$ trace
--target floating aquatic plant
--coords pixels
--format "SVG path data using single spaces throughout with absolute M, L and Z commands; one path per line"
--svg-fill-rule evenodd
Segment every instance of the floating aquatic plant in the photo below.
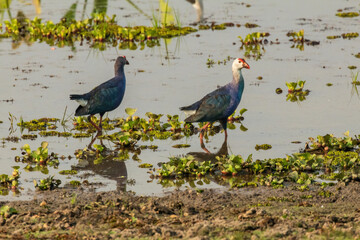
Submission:
M 13 166 L 13 171 L 11 175 L 3 174 L 0 175 L 0 195 L 7 195 L 9 190 L 15 191 L 15 193 L 18 189 L 20 175 L 19 168 L 21 167 L 17 166 Z
M 63 170 L 59 172 L 59 174 L 64 175 L 76 175 L 78 172 L 75 170 Z
M 286 82 L 286 86 L 288 87 L 288 93 L 299 92 L 301 92 L 302 91 L 304 86 L 306 82 L 306 81 L 299 80 L 298 82 Z
M 43 179 L 40 180 L 39 183 L 35 180 L 34 179 L 34 184 L 35 188 L 41 191 L 49 190 L 53 190 L 57 188 L 61 184 L 61 180 L 59 179 L 55 179 L 54 176 L 50 176 L 50 177 Z
M 345 39 L 357 38 L 359 35 L 359 33 L 355 32 L 351 33 L 343 33 L 341 36 Z
M 293 38 L 289 40 L 295 43 L 290 47 L 293 48 L 297 48 L 301 51 L 305 50 L 304 49 L 304 43 L 309 46 L 313 46 L 321 44 L 320 43 L 320 41 L 314 41 L 307 39 L 305 39 L 304 34 L 304 30 L 302 29 L 301 31 L 295 32 L 291 31 L 287 33 L 288 38 L 289 37 L 291 37 Z
M 289 100 L 292 102 L 302 101 L 306 100 L 306 96 L 308 95 L 310 91 L 308 90 L 303 90 L 306 81 L 299 80 L 298 82 L 286 82 L 286 86 L 288 87 L 287 101 Z
M 246 23 L 245 26 L 247 28 L 254 28 L 259 27 L 259 25 L 254 23 Z
M 311 138 L 309 143 L 307 143 L 304 152 L 292 154 L 284 158 L 266 159 L 253 161 L 251 154 L 246 160 L 239 155 L 221 156 L 217 156 L 215 161 L 200 161 L 196 160 L 190 155 L 183 157 L 171 157 L 169 162 L 162 163 L 157 175 L 152 175 L 152 178 L 160 178 L 159 183 L 165 186 L 180 186 L 188 182 L 192 187 L 196 188 L 196 182 L 205 183 L 209 184 L 211 179 L 219 184 L 224 184 L 234 187 L 255 187 L 261 185 L 269 186 L 274 188 L 283 187 L 285 182 L 292 182 L 297 184 L 297 189 L 301 191 L 307 190 L 311 184 L 321 184 L 316 181 L 317 178 L 347 182 L 351 180 L 356 181 L 360 181 L 360 158 L 358 154 L 360 141 L 358 138 L 351 138 L 347 131 L 344 138 L 337 138 L 332 135 L 318 136 L 316 140 Z M 204 166 L 208 166 L 205 171 L 199 174 Z
M 58 155 L 52 152 L 50 155 L 48 152 L 48 143 L 44 141 L 45 142 L 42 142 L 40 147 L 39 147 L 35 150 L 31 150 L 29 144 L 25 144 L 21 149 L 23 150 L 22 154 L 24 154 L 20 157 L 21 156 L 16 156 L 15 159 L 16 162 L 21 162 L 29 164 L 24 168 L 24 169 L 28 171 L 40 171 L 45 174 L 49 172 L 47 168 L 48 166 L 56 168 L 58 167 L 59 163 Z
M 345 137 L 341 138 L 334 137 L 332 134 L 327 134 L 323 136 L 319 136 L 315 139 L 313 138 L 309 138 L 310 142 L 306 145 L 305 151 L 310 152 L 317 152 L 326 153 L 329 151 L 347 151 L 352 150 L 356 147 L 357 147 L 360 142 L 358 139 L 355 139 L 349 136 L 349 132 L 348 131 L 344 133 Z
M 304 31 L 303 29 L 297 32 L 295 32 L 291 31 L 287 33 L 288 38 L 289 37 L 292 37 L 292 41 L 295 42 L 302 42 L 302 44 L 305 40 L 304 35 Z
M 39 40 L 53 46 L 56 45 L 60 47 L 67 46 L 73 46 L 74 42 L 81 42 L 86 41 L 94 47 L 104 50 L 106 46 L 98 43 L 106 43 L 116 47 L 119 43 L 119 48 L 125 48 L 136 49 L 138 44 L 144 47 L 144 42 L 154 42 L 151 44 L 145 44 L 149 47 L 157 45 L 160 38 L 169 38 L 188 34 L 197 30 L 190 27 L 179 27 L 172 25 L 168 25 L 161 27 L 148 27 L 144 26 L 126 27 L 117 25 L 115 21 L 116 16 L 109 17 L 102 13 L 94 13 L 91 18 L 80 21 L 75 21 L 74 19 L 68 20 L 64 18 L 58 23 L 54 23 L 51 21 L 44 22 L 36 16 L 33 20 L 27 19 L 21 22 L 16 19 L 9 21 L 4 21 L 5 27 L 5 32 L 0 35 L 0 37 L 12 37 L 15 42 L 23 36 L 29 36 L 31 42 Z
M 23 120 L 22 116 L 20 119 L 20 122 L 16 124 L 22 129 L 28 129 L 28 131 L 37 131 L 41 130 L 52 129 L 56 128 L 56 123 L 60 120 L 56 118 L 45 118 L 35 119 L 27 122 Z
M 335 39 L 343 37 L 341 38 L 345 39 L 349 39 L 356 38 L 360 35 L 358 34 L 360 33 L 354 32 L 350 33 L 344 33 L 340 35 L 327 36 L 327 39 Z
M 237 36 L 239 37 L 242 44 L 245 45 L 260 45 L 265 43 L 268 41 L 264 38 L 269 36 L 271 35 L 267 32 L 254 32 L 249 34 L 244 38 L 240 37 L 242 36 Z
M 268 150 L 272 148 L 273 147 L 269 144 L 260 144 L 262 145 L 258 144 L 255 146 L 255 150 L 258 150 L 256 151 L 261 150 Z
M 346 18 L 350 18 L 359 16 L 359 13 L 357 12 L 340 12 L 335 14 L 337 15 L 335 16 Z

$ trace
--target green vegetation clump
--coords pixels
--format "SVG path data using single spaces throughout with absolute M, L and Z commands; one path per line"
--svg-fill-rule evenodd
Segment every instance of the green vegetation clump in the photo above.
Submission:
M 335 39 L 343 37 L 341 38 L 345 39 L 349 39 L 356 38 L 359 36 L 359 33 L 355 32 L 351 33 L 344 33 L 340 35 L 327 36 L 327 39 Z
M 16 192 L 18 189 L 20 174 L 18 169 L 20 168 L 18 166 L 14 166 L 13 169 L 14 169 L 11 175 L 3 174 L 0 175 L 0 195 L 6 195 L 8 194 L 8 190 L 11 190 Z
M 24 134 L 20 137 L 23 139 L 35 140 L 37 137 L 37 135 L 33 134 Z
M 26 129 L 29 131 L 36 131 L 50 129 L 52 129 L 57 126 L 55 124 L 60 120 L 56 118 L 45 118 L 35 119 L 27 122 L 20 118 L 20 122 L 16 124 L 22 129 Z
M 233 187 L 242 187 L 263 185 L 277 188 L 283 187 L 285 182 L 292 182 L 297 184 L 297 189 L 301 191 L 307 190 L 311 184 L 320 184 L 314 179 L 318 178 L 345 182 L 352 181 L 360 181 L 360 158 L 358 153 L 353 151 L 360 151 L 359 146 L 360 142 L 358 138 L 350 138 L 347 132 L 344 138 L 337 138 L 331 135 L 318 136 L 316 140 L 311 138 L 304 151 L 304 152 L 292 154 L 284 158 L 266 159 L 253 161 L 251 154 L 246 160 L 239 155 L 221 156 L 217 156 L 215 161 L 198 161 L 191 156 L 181 157 L 171 157 L 169 162 L 162 164 L 155 177 L 160 179 L 160 183 L 168 186 L 185 184 L 185 181 L 194 182 L 194 177 L 200 178 L 202 182 L 207 182 L 211 179 L 223 184 L 227 184 Z M 170 185 L 170 181 L 175 182 Z
M 169 139 L 176 140 L 196 134 L 197 130 L 193 124 L 184 122 L 179 120 L 179 115 L 170 115 L 158 114 L 147 112 L 143 118 L 134 115 L 137 109 L 133 108 L 126 108 L 125 111 L 128 116 L 125 118 L 118 118 L 114 119 L 104 118 L 102 124 L 105 134 L 97 138 L 110 140 L 122 149 L 130 149 L 135 150 L 135 145 L 138 141 L 151 142 L 156 139 L 163 140 Z M 81 138 L 90 138 L 97 130 L 91 125 L 86 117 L 76 117 L 72 119 L 71 129 L 69 131 L 61 132 L 50 130 L 53 128 L 57 128 L 60 123 L 64 128 L 71 128 L 64 124 L 67 123 L 54 118 L 49 118 L 37 119 L 27 122 L 22 119 L 18 125 L 30 131 L 39 131 L 38 134 L 43 137 L 51 136 Z M 243 115 L 248 109 L 241 109 L 236 115 L 235 111 L 228 119 L 228 129 L 236 129 L 234 123 L 240 123 L 240 129 L 244 131 L 248 130 L 240 122 L 244 119 Z M 221 131 L 221 127 L 212 124 L 208 129 L 205 137 L 212 136 Z M 145 148 L 156 150 L 156 145 L 151 144 Z M 99 125 L 99 119 L 92 116 L 92 121 Z M 229 57 L 220 62 L 226 64 Z M 175 145 L 175 147 L 188 147 L 185 145 Z M 38 135 L 32 134 L 31 137 L 34 138 Z M 106 132 L 117 129 L 112 133 Z M 204 126 L 200 122 L 199 127 Z M 137 148 L 144 148 L 142 146 Z
M 70 185 L 74 186 L 72 187 L 77 187 L 81 186 L 81 182 L 76 180 L 72 180 L 71 182 L 70 180 Z
M 269 144 L 260 144 L 262 145 L 257 144 L 255 147 L 255 151 L 256 149 L 257 151 L 261 149 L 263 150 L 267 150 L 272 148 L 273 147 Z
M 246 23 L 245 26 L 247 28 L 254 28 L 259 27 L 259 25 L 254 23 Z
M 140 168 L 151 168 L 154 166 L 152 164 L 146 163 L 142 163 L 144 164 L 140 164 L 139 167 Z
M 331 36 L 327 36 L 327 39 L 337 39 L 342 37 L 339 35 L 333 35 Z
M 178 144 L 171 146 L 174 148 L 187 148 L 191 146 L 192 145 L 186 144 Z
M 306 81 L 298 80 L 300 81 L 294 82 L 286 82 L 286 86 L 288 87 L 287 101 L 291 100 L 289 101 L 293 102 L 302 101 L 306 100 L 306 96 L 308 96 L 310 91 L 308 90 L 303 90 Z
M 27 163 L 34 163 L 42 165 L 57 166 L 59 163 L 57 154 L 53 153 L 49 154 L 48 151 L 48 142 L 44 141 L 43 140 L 40 147 L 35 150 L 31 150 L 29 144 L 25 144 L 21 149 L 24 150 L 23 155 L 22 157 L 16 157 L 16 160 L 19 161 Z
M 244 52 L 245 57 L 249 58 L 251 57 L 257 60 L 261 59 L 261 57 L 265 51 L 264 46 L 264 44 L 268 43 L 268 40 L 264 37 L 267 37 L 271 35 L 267 32 L 259 33 L 261 32 L 254 32 L 249 34 L 244 38 L 240 37 L 242 36 L 237 36 L 239 37 L 242 44 L 240 48 L 240 50 L 244 50 L 245 48 L 245 54 Z
M 242 36 L 237 36 L 241 39 L 240 40 L 243 45 L 257 45 L 266 43 L 264 38 L 269 36 L 271 35 L 267 32 L 261 32 L 263 33 L 258 32 L 254 32 L 249 34 L 244 38 L 240 37 Z
M 292 41 L 295 42 L 305 43 L 304 42 L 305 40 L 304 35 L 304 31 L 303 29 L 297 32 L 293 32 L 293 31 L 287 33 L 288 38 L 289 37 L 292 37 Z
M 54 179 L 54 176 L 52 176 L 45 179 L 40 180 L 39 183 L 35 180 L 34 181 L 34 185 L 36 189 L 42 191 L 49 190 L 53 190 L 57 188 L 61 184 L 61 180 L 57 179 Z
M 44 141 L 43 140 L 40 147 L 39 147 L 35 150 L 31 150 L 29 144 L 25 144 L 21 149 L 23 150 L 21 158 L 20 156 L 16 156 L 15 159 L 16 162 L 20 162 L 27 163 L 27 165 L 24 169 L 27 171 L 40 171 L 45 174 L 49 174 L 48 166 L 52 167 L 57 168 L 59 164 L 58 154 L 53 153 L 52 151 L 49 155 L 48 148 L 48 142 Z
M 76 175 L 78 172 L 75 170 L 63 170 L 59 172 L 59 174 L 64 175 Z
M 340 12 L 335 14 L 337 15 L 335 16 L 347 18 L 355 17 L 359 16 L 359 13 L 357 12 Z
M 102 13 L 95 13 L 91 18 L 80 21 L 63 18 L 58 24 L 51 21 L 44 22 L 36 16 L 33 20 L 27 19 L 23 21 L 19 21 L 15 18 L 10 21 L 4 21 L 5 27 L 5 32 L 0 34 L 0 38 L 10 37 L 15 41 L 20 40 L 22 36 L 28 36 L 29 41 L 33 42 L 38 41 L 45 42 L 51 46 L 56 45 L 60 47 L 67 46 L 73 46 L 75 42 L 81 42 L 86 41 L 94 47 L 104 51 L 106 43 L 115 46 L 119 45 L 119 48 L 136 50 L 139 44 L 142 50 L 145 46 L 152 47 L 159 44 L 158 39 L 163 38 L 169 38 L 188 34 L 197 30 L 191 27 L 182 27 L 171 25 L 148 27 L 144 26 L 126 27 L 117 25 L 115 20 L 116 16 L 109 17 Z M 222 28 L 221 24 L 215 28 Z
M 345 39 L 357 38 L 359 35 L 359 33 L 355 32 L 351 33 L 343 33 L 341 36 Z
M 11 207 L 7 205 L 4 205 L 0 207 L 0 216 L 3 216 L 5 219 L 8 218 L 14 214 L 17 214 L 18 213 L 16 209 Z

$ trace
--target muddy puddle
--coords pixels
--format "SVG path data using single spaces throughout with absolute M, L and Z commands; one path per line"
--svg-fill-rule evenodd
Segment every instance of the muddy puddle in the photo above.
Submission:
M 29 42 L 25 40 L 14 43 L 11 38 L 0 38 L 0 138 L 4 139 L 0 145 L 0 174 L 11 174 L 14 166 L 20 166 L 20 195 L 9 194 L 0 197 L 7 200 L 32 198 L 35 191 L 33 181 L 52 176 L 61 180 L 63 186 L 73 180 L 97 183 L 95 191 L 123 190 L 132 191 L 140 195 L 159 195 L 175 188 L 163 188 L 156 179 L 151 180 L 147 168 L 139 168 L 140 163 L 148 163 L 157 168 L 159 162 L 167 162 L 171 156 L 183 156 L 190 152 L 203 152 L 200 146 L 198 134 L 175 141 L 169 139 L 137 143 L 158 146 L 157 150 L 145 149 L 138 156 L 139 160 L 132 160 L 132 153 L 126 161 L 105 161 L 97 167 L 91 163 L 84 163 L 75 158 L 75 151 L 86 147 L 92 139 L 88 138 L 43 137 L 38 134 L 36 140 L 22 140 L 21 135 L 30 133 L 16 125 L 21 118 L 25 121 L 48 117 L 68 120 L 64 125 L 57 123 L 58 131 L 71 131 L 73 127 L 73 114 L 78 104 L 69 100 L 69 94 L 85 93 L 100 83 L 113 77 L 113 63 L 117 56 L 125 55 L 130 63 L 126 68 L 127 87 L 124 99 L 120 107 L 108 114 L 109 119 L 126 118 L 125 108 L 137 108 L 135 115 L 142 117 L 148 112 L 167 115 L 179 114 L 181 121 L 186 117 L 178 108 L 192 103 L 217 87 L 231 81 L 231 61 L 224 62 L 226 58 L 244 57 L 246 49 L 242 48 L 240 39 L 253 32 L 267 32 L 271 35 L 266 37 L 268 44 L 261 45 L 260 55 L 251 53 L 246 60 L 252 68 L 243 70 L 245 89 L 238 111 L 243 108 L 248 109 L 242 122 L 247 131 L 241 131 L 238 123 L 235 130 L 229 130 L 228 152 L 245 157 L 253 153 L 253 159 L 263 159 L 281 157 L 297 152 L 304 147 L 308 138 L 329 133 L 339 136 L 349 130 L 351 136 L 359 134 L 358 125 L 360 101 L 356 86 L 352 82 L 360 67 L 360 60 L 354 56 L 359 53 L 359 38 L 347 39 L 330 39 L 326 37 L 358 31 L 359 17 L 343 18 L 336 16 L 338 10 L 359 12 L 358 1 L 339 2 L 334 0 L 290 2 L 278 1 L 266 2 L 204 1 L 202 18 L 206 24 L 230 22 L 236 24 L 223 30 L 201 30 L 184 36 L 159 40 L 159 46 L 131 50 L 107 45 L 102 51 L 77 42 L 71 47 L 51 46 L 43 42 Z M 27 18 L 37 17 L 58 22 L 72 7 L 77 20 L 89 17 L 97 4 L 101 5 L 109 16 L 116 14 L 117 24 L 127 26 L 152 25 L 151 17 L 159 8 L 159 1 L 88 1 L 78 1 L 76 6 L 60 1 L 46 1 L 37 6 L 18 1 L 11 1 L 9 9 L 0 10 L 2 21 L 16 17 L 21 10 Z M 49 167 L 46 174 L 37 171 L 29 172 L 24 169 L 26 164 L 14 162 L 14 157 L 21 155 L 21 147 L 27 143 L 34 150 L 44 141 L 49 143 L 49 151 L 67 157 L 60 160 L 57 168 Z M 178 18 L 184 27 L 197 21 L 200 16 L 188 1 L 169 1 L 169 6 L 177 13 L 174 19 Z M 287 82 L 296 82 L 300 80 L 306 81 L 304 88 L 310 91 L 303 101 L 287 101 Z M 304 38 L 320 44 L 297 47 L 286 33 L 299 31 L 304 28 Z M 206 146 L 213 153 L 220 151 L 225 135 L 220 133 L 209 137 Z M 215 182 L 195 186 L 201 188 L 226 188 Z M 71 176 L 58 174 L 62 170 L 73 169 L 77 169 L 79 174 Z M 273 147 L 268 150 L 255 150 L 256 144 L 269 144 Z M 189 148 L 172 148 L 176 144 L 190 144 Z M 18 142 L 5 140 L 8 136 L 21 138 Z M 245 23 L 256 23 L 258 28 L 246 28 Z M 111 149 L 116 149 L 112 143 L 105 140 L 104 145 Z M 282 94 L 276 94 L 276 88 L 282 88 Z M 210 65 L 206 64 L 210 60 L 215 62 Z M 348 66 L 357 66 L 351 71 Z M 181 188 L 191 187 L 188 183 Z

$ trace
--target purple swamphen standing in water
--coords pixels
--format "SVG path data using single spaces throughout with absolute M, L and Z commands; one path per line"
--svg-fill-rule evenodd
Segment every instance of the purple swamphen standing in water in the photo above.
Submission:
M 227 121 L 229 116 L 235 111 L 239 104 L 241 99 L 244 88 L 244 79 L 242 75 L 241 69 L 244 68 L 251 69 L 244 59 L 237 58 L 232 65 L 233 80 L 226 85 L 208 94 L 200 100 L 191 105 L 179 108 L 183 111 L 189 116 L 185 119 L 185 122 L 208 122 L 205 126 L 201 128 L 200 136 L 200 140 L 201 146 L 207 153 L 208 151 L 203 142 L 203 134 L 209 124 L 213 122 L 219 120 L 225 132 L 225 141 L 227 138 Z
M 114 67 L 115 71 L 115 77 L 99 85 L 89 92 L 81 95 L 75 94 L 71 94 L 70 97 L 71 100 L 75 100 L 81 105 L 76 109 L 75 116 L 89 115 L 88 118 L 89 122 L 97 129 L 99 136 L 102 132 L 102 118 L 105 113 L 113 110 L 117 108 L 120 104 L 123 98 L 125 92 L 126 80 L 124 70 L 124 65 L 129 64 L 125 56 L 119 56 L 116 60 Z M 91 119 L 92 116 L 97 113 L 100 114 L 100 120 L 98 127 Z

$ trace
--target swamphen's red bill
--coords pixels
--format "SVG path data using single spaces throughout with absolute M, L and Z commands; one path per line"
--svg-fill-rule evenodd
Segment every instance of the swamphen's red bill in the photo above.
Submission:
M 243 63 L 243 67 L 248 68 L 246 69 L 250 69 L 250 67 L 248 63 L 246 63 L 245 59 L 239 58 L 238 57 L 239 63 L 242 62 Z

